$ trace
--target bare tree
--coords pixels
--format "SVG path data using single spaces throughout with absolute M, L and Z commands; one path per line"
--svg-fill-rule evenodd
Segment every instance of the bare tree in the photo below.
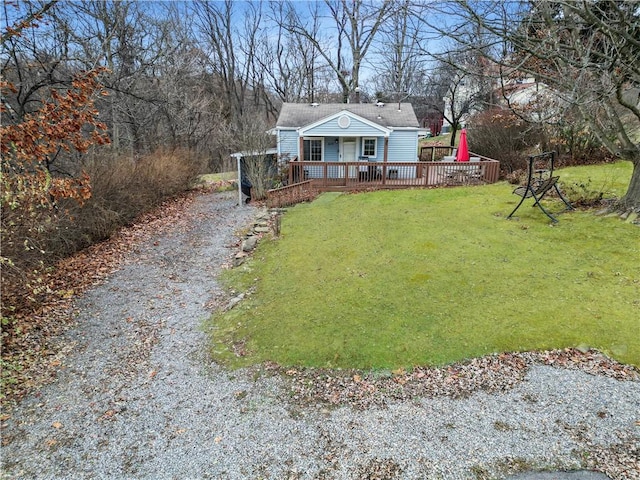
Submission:
M 251 196 L 253 200 L 261 200 L 266 198 L 268 189 L 271 188 L 276 174 L 276 164 L 274 155 L 267 152 L 273 147 L 274 137 L 268 133 L 268 126 L 261 115 L 244 115 L 239 125 L 227 124 L 218 128 L 217 132 L 220 142 L 226 146 L 229 152 L 238 152 L 241 156 L 241 182 L 247 182 L 251 189 Z
M 3 34 L 1 46 L 2 75 L 4 80 L 15 84 L 15 92 L 2 98 L 8 108 L 3 114 L 3 124 L 20 121 L 24 115 L 38 110 L 48 97 L 51 88 L 65 88 L 70 86 L 73 73 L 66 60 L 64 43 L 68 38 L 65 31 L 57 25 L 44 24 L 38 28 L 23 28 L 12 25 L 12 18 L 17 16 L 27 19 L 19 23 L 23 25 L 30 25 L 56 6 L 56 1 L 41 5 L 35 2 L 23 2 L 18 10 L 18 5 L 12 6 L 7 2 L 3 3 L 4 15 L 3 31 L 8 32 L 16 31 L 16 35 Z
M 290 7 L 280 1 L 270 2 L 270 19 L 272 23 L 266 27 L 262 40 L 260 49 L 256 58 L 256 63 L 263 74 L 263 85 L 276 94 L 278 99 L 282 102 L 314 102 L 316 73 L 325 67 L 320 64 L 319 55 L 314 44 L 305 37 L 291 33 L 285 26 L 289 24 Z M 312 37 L 317 37 L 319 33 L 319 25 L 318 2 L 312 5 L 315 11 L 308 26 Z
M 80 1 L 61 3 L 54 9 L 52 23 L 67 34 L 65 58 L 84 69 L 98 65 L 107 67 L 108 71 L 101 79 L 110 94 L 97 104 L 101 111 L 101 117 L 108 125 L 113 141 L 112 147 L 115 152 L 128 154 L 135 156 L 165 145 L 164 139 L 159 136 L 157 119 L 161 112 L 164 100 L 158 88 L 162 81 L 163 66 L 170 62 L 180 46 L 168 20 L 162 18 L 164 6 L 152 6 L 141 2 L 125 1 L 106 1 L 102 2 Z
M 384 95 L 385 100 L 392 99 L 398 103 L 411 96 L 415 96 L 421 93 L 425 77 L 425 65 L 426 57 L 423 52 L 427 47 L 428 40 L 422 35 L 420 19 L 426 8 L 415 4 L 410 0 L 398 0 L 394 6 L 388 18 L 380 27 L 380 37 L 377 43 L 375 69 L 377 73 L 375 82 L 376 90 Z
M 165 48 L 167 55 L 153 65 L 153 87 L 157 101 L 157 113 L 155 117 L 155 137 L 164 140 L 164 147 L 172 148 L 176 147 L 185 148 L 198 155 L 211 157 L 211 137 L 213 136 L 212 125 L 219 123 L 221 114 L 224 108 L 217 91 L 213 91 L 211 75 L 205 69 L 208 60 L 193 38 L 184 14 L 174 3 L 166 3 L 167 22 L 157 26 L 165 31 Z
M 96 105 L 113 141 L 111 159 L 125 153 L 133 158 L 159 148 L 187 148 L 199 155 L 214 157 L 215 148 L 211 125 L 218 123 L 223 109 L 220 80 L 209 67 L 210 58 L 205 55 L 190 27 L 186 6 L 175 3 L 153 4 L 128 1 L 80 1 L 74 2 L 42 3 L 26 1 L 13 5 L 4 4 L 5 16 L 35 17 L 41 14 L 47 6 L 46 17 L 38 29 L 25 29 L 20 36 L 10 36 L 2 46 L 2 74 L 16 85 L 16 91 L 8 93 L 3 99 L 8 108 L 2 119 L 4 124 L 18 120 L 25 114 L 38 109 L 40 104 L 48 98 L 50 89 L 67 90 L 75 73 L 99 66 L 107 67 L 100 79 L 109 94 L 97 100 Z M 91 157 L 91 152 L 84 154 L 61 152 L 50 159 L 52 173 L 71 173 Z
M 231 122 L 240 123 L 248 100 L 252 101 L 250 87 L 250 81 L 255 70 L 253 61 L 256 53 L 259 28 L 262 17 L 261 4 L 248 3 L 244 11 L 238 11 L 240 7 L 231 0 L 226 0 L 222 2 L 197 1 L 194 5 L 194 11 L 198 34 L 206 43 L 206 53 L 209 59 L 208 68 L 213 71 L 214 77 L 218 79 L 228 108 L 228 117 Z
M 482 59 L 463 51 L 452 50 L 438 55 L 437 65 L 426 84 L 425 95 L 429 102 L 430 109 L 439 112 L 451 127 L 451 147 L 455 144 L 455 135 L 471 114 L 484 110 L 489 106 L 494 86 L 488 80 L 479 64 L 484 63 Z
M 611 153 L 631 162 L 634 167 L 627 193 L 620 202 L 622 208 L 640 209 L 640 147 L 637 136 L 640 126 L 640 11 L 637 2 L 619 2 L 599 0 L 577 2 L 572 0 L 542 1 L 482 2 L 471 3 L 460 0 L 448 12 L 462 23 L 472 23 L 477 26 L 486 42 L 501 47 L 484 53 L 508 75 L 516 74 L 532 76 L 549 88 L 549 94 L 556 97 L 556 118 L 562 118 L 564 110 L 576 112 L 583 123 Z M 475 48 L 471 42 L 466 42 L 466 48 Z
M 355 92 L 355 100 L 359 102 L 360 72 L 364 60 L 377 35 L 380 28 L 387 18 L 392 8 L 392 1 L 376 2 L 365 0 L 325 0 L 325 6 L 332 23 L 332 35 L 326 39 L 320 39 L 317 30 L 309 25 L 317 25 L 317 20 L 320 10 L 316 9 L 309 12 L 312 20 L 311 24 L 302 20 L 301 16 L 293 4 L 289 4 L 289 21 L 286 27 L 293 33 L 307 39 L 324 59 L 334 74 L 342 92 L 342 103 L 348 103 L 351 94 Z

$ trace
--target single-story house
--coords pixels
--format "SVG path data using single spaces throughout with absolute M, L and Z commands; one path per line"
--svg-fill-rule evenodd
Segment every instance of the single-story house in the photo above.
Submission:
M 277 152 L 279 158 L 304 162 L 416 162 L 418 158 L 418 141 L 420 135 L 425 135 L 426 131 L 421 128 L 410 103 L 379 103 L 333 104 L 310 104 L 284 103 L 274 130 L 277 137 Z M 311 178 L 315 177 L 311 168 Z

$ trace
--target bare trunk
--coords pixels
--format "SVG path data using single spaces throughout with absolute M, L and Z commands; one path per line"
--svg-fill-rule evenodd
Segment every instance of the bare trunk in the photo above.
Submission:
M 633 172 L 627 192 L 621 200 L 622 206 L 628 209 L 640 210 L 640 158 L 636 158 L 633 162 Z
M 350 93 L 349 87 L 345 85 L 343 85 L 342 88 L 342 103 L 349 103 L 349 99 Z
M 456 135 L 458 130 L 457 123 L 458 122 L 454 122 L 454 125 L 452 125 L 451 134 L 450 145 L 451 147 L 455 147 L 456 139 Z

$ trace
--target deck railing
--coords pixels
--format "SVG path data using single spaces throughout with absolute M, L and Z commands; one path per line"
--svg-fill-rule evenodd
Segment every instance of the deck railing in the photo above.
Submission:
M 289 163 L 289 184 L 311 181 L 313 186 L 321 191 L 353 189 L 427 187 L 454 185 L 471 185 L 497 182 L 499 175 L 499 161 L 471 153 L 471 157 L 479 157 L 478 161 L 465 162 L 435 161 L 405 162 L 333 162 L 293 161 Z
M 420 161 L 437 161 L 442 159 L 443 157 L 451 155 L 455 147 L 447 146 L 441 146 L 430 145 L 426 146 L 420 146 L 420 153 L 419 157 Z
M 280 188 L 269 190 L 267 197 L 267 206 L 270 208 L 280 208 L 307 201 L 313 200 L 317 195 L 318 191 L 313 185 L 313 181 L 309 180 L 291 184 Z

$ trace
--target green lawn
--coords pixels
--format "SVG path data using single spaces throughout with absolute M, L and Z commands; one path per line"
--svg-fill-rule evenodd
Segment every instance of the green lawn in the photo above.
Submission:
M 214 190 L 219 192 L 233 190 L 237 188 L 237 172 L 231 171 L 227 172 L 208 174 L 203 174 L 198 176 L 194 185 L 195 188 L 206 186 Z
M 632 171 L 632 166 L 630 162 L 619 161 L 614 163 L 606 165 L 590 166 L 581 166 L 562 169 L 557 171 L 567 192 L 575 191 L 582 192 L 586 191 L 599 192 L 603 192 L 604 198 L 621 197 L 625 193 L 628 186 Z
M 450 134 L 445 134 L 437 136 L 425 138 L 421 140 L 420 145 L 428 145 L 437 144 L 448 145 L 450 144 L 451 136 Z M 460 130 L 457 131 L 456 138 L 456 143 L 459 138 Z
M 495 352 L 585 346 L 595 347 L 623 362 L 640 365 L 640 228 L 616 218 L 595 215 L 591 210 L 557 214 L 560 222 L 554 226 L 529 199 L 518 211 L 519 219 L 505 220 L 519 198 L 511 194 L 513 186 L 503 183 L 487 186 L 449 189 L 384 191 L 354 195 L 324 194 L 312 203 L 295 206 L 282 217 L 281 238 L 262 242 L 249 263 L 226 274 L 225 279 L 235 290 L 253 289 L 253 294 L 227 313 L 213 317 L 209 323 L 215 357 L 236 366 L 267 360 L 289 365 L 370 368 L 391 368 L 443 364 Z M 621 196 L 631 175 L 631 163 L 560 170 L 561 179 L 579 183 L 606 181 L 608 192 Z M 248 354 L 240 359 L 230 352 L 232 345 Z M 561 212 L 561 202 L 550 202 L 551 212 Z
M 207 174 L 199 175 L 199 179 L 205 182 L 228 181 L 237 179 L 237 171 L 231 171 L 227 172 Z

